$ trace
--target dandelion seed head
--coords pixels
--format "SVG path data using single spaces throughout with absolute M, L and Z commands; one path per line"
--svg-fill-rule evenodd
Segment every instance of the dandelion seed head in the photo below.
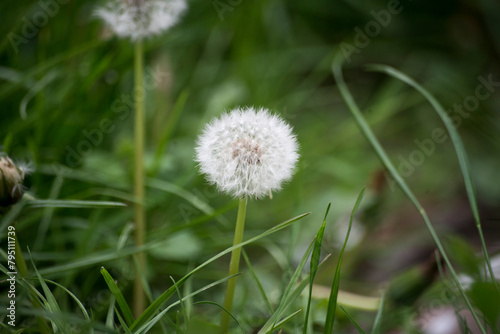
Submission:
M 223 192 L 228 193 L 235 197 L 260 197 L 268 195 L 281 188 L 283 182 L 290 179 L 299 157 L 298 152 L 298 144 L 290 126 L 278 116 L 270 113 L 267 109 L 238 108 L 215 119 L 207 125 L 198 139 L 196 151 L 196 160 L 199 164 L 200 171 L 205 174 L 208 181 L 216 185 Z
M 103 19 L 118 37 L 129 38 L 134 41 L 162 33 L 170 28 L 177 23 L 181 15 L 187 9 L 187 4 L 185 0 L 111 0 L 108 5 L 96 11 L 96 15 Z

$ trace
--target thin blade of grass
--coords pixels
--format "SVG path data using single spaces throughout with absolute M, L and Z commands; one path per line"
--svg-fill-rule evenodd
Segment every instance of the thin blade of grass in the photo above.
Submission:
M 284 302 L 283 305 L 283 310 L 287 308 L 302 292 L 308 285 L 309 283 L 309 273 L 292 291 L 288 296 Z M 264 326 L 259 332 L 260 333 L 271 333 L 276 329 L 278 325 L 281 321 L 274 321 L 272 327 L 267 326 L 269 327 Z M 319 265 L 320 268 L 326 261 L 327 261 L 330 256 L 329 254 Z M 266 328 L 265 332 L 264 328 Z
M 85 307 L 81 301 L 68 289 L 62 285 L 56 282 L 49 280 L 44 280 L 47 282 L 57 286 L 67 293 L 76 303 L 87 321 L 91 322 L 91 319 Z M 89 331 L 90 334 L 94 333 L 94 331 L 92 327 L 91 328 L 90 326 Z
M 327 316 L 326 316 L 324 333 L 328 334 L 332 333 L 335 318 L 339 288 L 340 276 L 340 272 L 342 260 L 343 255 L 347 244 L 351 229 L 354 216 L 364 196 L 365 188 L 363 188 L 359 194 L 357 198 L 353 209 L 350 217 L 349 224 L 344 243 L 340 253 L 333 281 L 327 309 Z
M 344 81 L 341 68 L 342 62 L 342 56 L 339 54 L 334 61 L 332 66 L 332 70 L 340 92 L 343 98 L 361 131 L 376 153 L 379 159 L 395 180 L 397 184 L 419 212 L 423 219 L 429 232 L 447 265 L 455 283 L 482 333 L 487 334 L 463 287 L 459 281 L 455 270 L 451 263 L 439 238 L 426 212 L 404 180 L 399 174 L 366 121 L 359 108 L 355 102 L 347 86 Z
M 193 303 L 196 304 L 205 304 L 214 305 L 218 307 L 225 312 L 235 321 L 239 328 L 241 328 L 241 326 L 237 319 L 234 315 L 221 305 L 215 302 L 211 301 L 201 301 Z
M 184 303 L 184 299 L 182 296 L 178 286 L 176 282 L 172 276 L 170 276 L 170 278 L 172 281 L 177 293 L 179 300 L 181 308 L 181 312 L 184 318 L 185 323 L 187 323 L 189 319 Z
M 242 250 L 242 254 L 248 268 L 251 276 L 256 283 L 258 289 L 267 307 L 269 312 L 272 313 L 272 307 L 269 299 L 266 294 L 264 289 L 258 277 L 255 272 L 246 252 L 243 248 Z
M 368 66 L 368 70 L 385 73 L 411 86 L 424 96 L 432 106 L 443 122 L 449 134 L 455 149 L 463 178 L 470 205 L 479 235 L 481 240 L 483 254 L 491 279 L 498 293 L 500 291 L 491 264 L 483 234 L 473 179 L 470 170 L 470 165 L 464 145 L 458 132 L 447 113 L 441 105 L 432 94 L 410 77 L 398 70 L 389 66 L 377 64 Z
M 323 222 L 316 236 L 313 251 L 311 256 L 310 267 L 310 272 L 309 293 L 307 303 L 304 325 L 303 330 L 303 334 L 306 334 L 308 331 L 308 325 L 310 310 L 312 295 L 313 284 L 315 276 L 317 272 L 320 260 L 321 250 L 324 232 L 326 225 L 326 219 L 330 209 L 332 203 L 329 203 L 326 210 Z
M 180 286 L 190 277 L 195 273 L 204 267 L 235 249 L 256 241 L 267 236 L 287 227 L 293 223 L 309 215 L 309 213 L 305 213 L 279 224 L 272 228 L 255 237 L 226 249 L 206 261 L 194 269 L 176 283 Z M 170 287 L 151 304 L 138 318 L 132 325 L 131 328 L 133 330 L 138 327 L 141 326 L 152 318 L 159 310 L 164 303 L 172 296 L 175 291 L 175 287 Z
M 116 300 L 114 296 L 112 294 L 110 298 L 110 303 L 106 317 L 106 319 L 105 323 L 108 328 L 113 329 L 115 328 L 114 323 L 114 311 L 116 303 Z
M 130 329 L 125 321 L 121 316 L 117 310 L 115 308 L 115 313 L 121 325 L 123 330 L 124 330 L 126 334 L 133 334 L 133 333 Z
M 372 329 L 371 334 L 380 334 L 381 325 L 382 321 L 383 311 L 385 298 L 385 294 L 383 294 L 381 298 L 379 309 L 376 316 L 374 323 L 374 325 Z
M 366 333 L 360 326 L 347 310 L 344 307 L 340 306 L 339 306 L 340 308 L 351 322 L 356 328 L 357 329 L 359 334 L 366 334 Z
M 276 310 L 261 329 L 258 333 L 267 333 L 271 332 L 279 321 L 279 318 L 288 305 L 291 300 L 296 284 L 299 279 L 305 265 L 313 248 L 315 239 L 314 241 L 313 239 L 304 254 L 300 262 L 292 276 L 289 283 L 286 288 L 281 299 L 279 304 Z
M 70 208 L 105 208 L 124 207 L 128 206 L 125 203 L 109 201 L 101 201 L 79 200 L 47 200 L 35 199 L 27 202 L 28 205 L 35 208 L 47 207 Z
M 287 322 L 296 315 L 302 311 L 302 309 L 300 309 L 296 311 L 280 321 L 274 326 L 276 327 L 280 327 Z
M 130 309 L 121 291 L 108 271 L 103 267 L 101 269 L 101 273 L 112 294 L 115 298 L 119 308 L 123 314 L 126 322 L 129 327 L 134 321 L 134 318 Z
M 59 317 L 61 311 L 55 297 L 38 271 L 32 259 L 31 262 L 34 270 L 39 282 L 42 287 L 45 297 L 44 304 L 49 313 L 56 316 L 50 317 L 53 329 L 56 332 L 58 328 L 61 332 L 65 327 L 61 321 Z M 31 253 L 30 256 L 31 257 Z
M 173 303 L 166 308 L 134 332 L 136 334 L 142 334 L 148 332 L 150 328 L 151 328 L 159 321 L 164 317 L 166 313 L 174 307 L 178 305 L 183 301 L 209 289 L 220 284 L 225 282 L 230 279 L 239 275 L 240 274 L 236 274 L 224 278 L 210 284 L 198 290 Z M 234 317 L 230 312 L 229 314 L 233 319 Z

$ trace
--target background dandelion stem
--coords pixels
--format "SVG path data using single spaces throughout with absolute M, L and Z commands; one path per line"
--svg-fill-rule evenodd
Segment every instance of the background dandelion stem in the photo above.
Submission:
M 144 209 L 144 168 L 143 164 L 144 148 L 144 106 L 145 92 L 143 88 L 143 46 L 140 39 L 135 43 L 134 64 L 135 88 L 134 100 L 135 98 L 135 113 L 134 146 L 135 153 L 134 162 L 134 193 L 135 201 L 134 206 L 135 228 L 135 239 L 137 248 L 143 246 L 146 227 L 146 221 Z M 145 297 L 139 272 L 136 275 L 134 285 L 134 314 L 137 318 L 145 309 Z M 137 254 L 137 258 L 139 266 L 137 270 L 145 271 L 146 267 L 145 255 L 142 251 Z
M 228 280 L 224 302 L 224 308 L 228 311 L 222 313 L 221 326 L 221 333 L 228 333 L 230 318 L 230 313 L 232 309 L 234 293 L 236 284 L 236 277 Z M 234 235 L 233 246 L 241 243 L 243 239 L 245 219 L 246 213 L 247 199 L 245 196 L 244 198 L 240 198 L 239 203 L 236 226 Z M 237 274 L 239 270 L 239 263 L 241 251 L 241 247 L 232 250 L 228 277 Z

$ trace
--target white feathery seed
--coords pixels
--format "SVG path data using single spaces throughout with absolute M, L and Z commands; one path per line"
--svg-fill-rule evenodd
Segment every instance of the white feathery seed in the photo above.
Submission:
M 134 41 L 162 33 L 177 23 L 181 15 L 187 9 L 187 4 L 185 0 L 111 0 L 106 6 L 97 10 L 96 15 L 103 19 L 118 37 L 129 38 Z
M 215 184 L 223 193 L 228 193 L 237 198 L 246 197 L 259 197 L 270 195 L 272 191 L 279 190 L 283 182 L 290 179 L 299 157 L 298 152 L 298 144 L 290 126 L 278 116 L 270 113 L 267 109 L 238 108 L 215 119 L 207 125 L 198 139 L 196 150 L 196 160 L 199 164 L 201 172 L 206 175 L 209 182 Z

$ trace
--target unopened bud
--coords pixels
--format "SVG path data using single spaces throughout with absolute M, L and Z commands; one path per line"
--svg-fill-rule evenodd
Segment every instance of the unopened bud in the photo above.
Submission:
M 10 158 L 6 157 L 0 157 L 0 207 L 9 206 L 19 201 L 22 197 L 24 193 L 23 183 L 26 172 L 25 167 L 20 167 L 16 166 Z

